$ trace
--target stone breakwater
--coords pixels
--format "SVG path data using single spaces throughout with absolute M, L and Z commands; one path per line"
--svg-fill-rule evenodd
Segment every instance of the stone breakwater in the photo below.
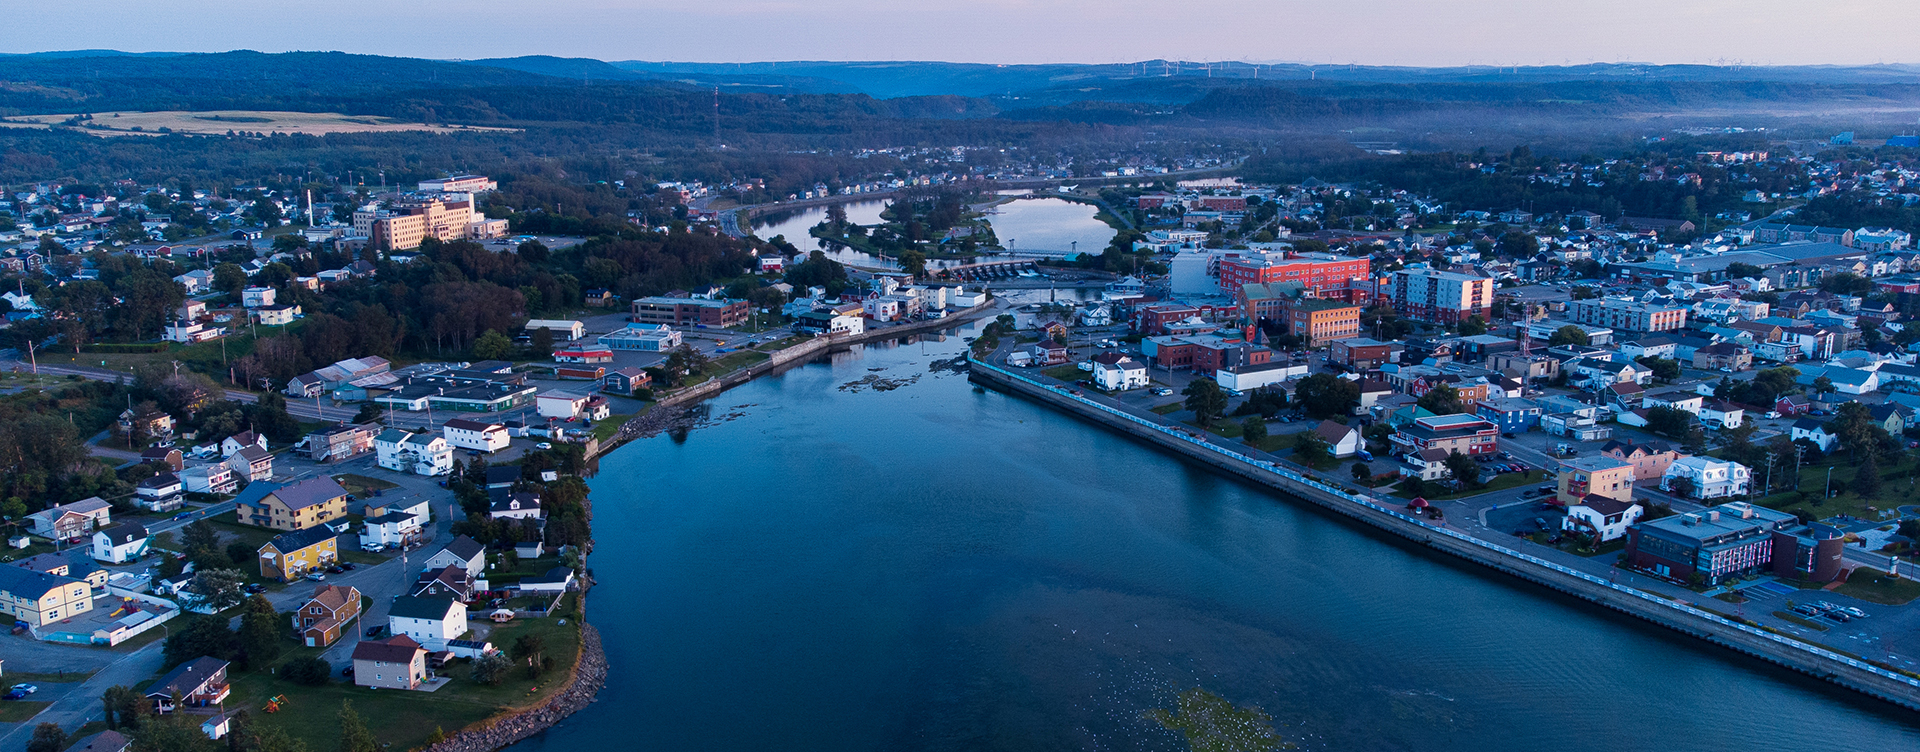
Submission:
M 427 752 L 492 752 L 526 739 L 547 729 L 591 703 L 605 683 L 607 676 L 606 660 L 598 630 L 590 624 L 582 623 L 582 652 L 568 687 L 543 704 L 489 722 L 485 725 L 464 730 L 441 742 L 426 747 Z

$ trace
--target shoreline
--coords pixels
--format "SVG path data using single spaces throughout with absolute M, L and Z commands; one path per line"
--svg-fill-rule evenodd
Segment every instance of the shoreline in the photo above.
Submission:
M 580 650 L 567 686 L 545 703 L 485 720 L 456 732 L 440 742 L 422 747 L 427 752 L 493 752 L 541 733 L 595 701 L 598 693 L 605 685 L 608 673 L 604 649 L 598 630 L 583 618 L 581 622 L 582 634 Z M 584 593 L 581 602 L 581 612 L 586 613 Z
M 1174 429 L 1069 394 L 1064 390 L 1035 382 L 969 355 L 970 379 L 984 385 L 1044 403 L 1066 413 L 1176 453 L 1181 457 L 1245 479 L 1423 546 L 1753 657 L 1912 710 L 1920 711 L 1920 680 L 1857 660 L 1830 649 L 1736 622 L 1699 608 L 1605 580 L 1442 527 L 1436 527 L 1382 505 L 1363 494 L 1351 494 L 1303 474 L 1180 434 Z

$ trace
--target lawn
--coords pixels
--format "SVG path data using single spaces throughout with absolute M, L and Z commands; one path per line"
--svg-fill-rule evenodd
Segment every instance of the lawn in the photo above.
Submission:
M 634 414 L 613 414 L 595 423 L 593 434 L 595 439 L 601 442 L 605 442 L 612 438 L 627 421 L 632 418 Z
M 1889 578 L 1884 571 L 1863 567 L 1853 571 L 1845 584 L 1835 588 L 1835 592 L 1875 603 L 1886 605 L 1904 605 L 1920 597 L 1920 582 L 1901 578 Z
M 22 700 L 0 703 L 0 722 L 15 723 L 28 721 L 51 704 L 51 701 L 41 701 Z
M 814 337 L 806 335 L 795 335 L 776 341 L 762 344 L 754 349 L 766 352 L 772 352 L 794 346 L 811 340 Z
M 314 749 L 331 749 L 338 726 L 337 715 L 343 701 L 350 701 L 377 738 L 390 749 L 401 750 L 422 746 L 437 728 L 449 736 L 464 727 L 510 709 L 538 704 L 551 698 L 571 672 L 581 641 L 577 619 L 536 618 L 495 625 L 489 640 L 498 648 L 506 650 L 523 634 L 538 634 L 543 638 L 547 655 L 554 660 L 554 668 L 535 681 L 519 670 L 499 686 L 487 686 L 470 681 L 470 661 L 458 660 L 439 671 L 454 681 L 433 693 L 360 688 L 338 677 L 321 687 L 300 686 L 261 672 L 234 673 L 232 705 L 255 712 L 257 721 L 279 726 Z M 259 712 L 269 697 L 285 695 L 289 701 L 277 714 Z M 287 658 L 318 653 L 319 649 L 289 650 Z M 577 596 L 569 596 L 569 604 L 577 602 Z
M 731 353 L 710 362 L 704 370 L 707 375 L 714 376 L 722 375 L 756 363 L 768 360 L 772 357 L 766 353 L 753 350 L 746 350 Z
M 237 512 L 230 511 L 208 519 L 219 531 L 226 535 L 222 537 L 232 537 L 257 549 L 282 531 L 274 530 L 237 523 Z
M 371 498 L 374 491 L 382 491 L 390 489 L 399 488 L 398 484 L 383 480 L 356 474 L 342 474 L 331 477 L 357 498 L 364 499 Z
M 1185 408 L 1183 402 L 1176 401 L 1151 408 L 1151 412 L 1164 416 L 1177 412 Z
M 1455 493 L 1423 495 L 1430 500 L 1463 498 L 1527 485 L 1544 479 L 1544 471 L 1531 469 L 1523 473 L 1509 473 L 1500 475 L 1485 485 L 1477 489 L 1470 489 Z M 1404 488 L 1396 489 L 1394 495 L 1404 498 L 1413 498 Z
M 1861 497 L 1850 490 L 1857 468 L 1845 463 L 1807 466 L 1801 469 L 1799 490 L 1790 490 L 1757 500 L 1760 505 L 1790 513 L 1804 512 L 1817 519 L 1846 515 L 1865 520 L 1878 520 L 1880 510 L 1892 509 L 1900 505 L 1920 503 L 1920 493 L 1911 474 L 1916 470 L 1905 454 L 1898 465 L 1883 470 L 1881 488 L 1872 497 Z M 1831 470 L 1831 488 L 1839 494 L 1823 500 L 1822 491 L 1828 487 L 1829 470 Z
M 507 570 L 493 568 L 487 569 L 487 579 L 490 585 L 496 589 L 508 583 L 517 583 L 525 577 L 539 575 L 559 565 L 558 555 L 548 555 L 536 558 L 520 560 L 513 569 Z
M 39 673 L 35 672 L 14 671 L 5 673 L 0 679 L 8 686 L 18 683 L 67 683 L 83 681 L 95 674 L 97 670 L 91 670 L 83 672 Z

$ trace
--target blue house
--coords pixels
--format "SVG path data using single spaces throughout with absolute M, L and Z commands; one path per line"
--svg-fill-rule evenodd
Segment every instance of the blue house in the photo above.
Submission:
M 1476 415 L 1494 423 L 1502 433 L 1518 433 L 1527 431 L 1538 423 L 1543 411 L 1538 404 L 1524 399 L 1504 398 L 1492 398 L 1476 403 Z

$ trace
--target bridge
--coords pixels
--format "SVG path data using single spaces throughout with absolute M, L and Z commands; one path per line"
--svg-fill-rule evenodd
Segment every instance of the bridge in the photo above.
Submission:
M 945 278 L 966 281 L 997 279 L 1019 276 L 1022 271 L 1037 271 L 1036 262 L 1030 259 L 1024 260 L 1011 260 L 982 262 L 941 268 L 936 272 Z

